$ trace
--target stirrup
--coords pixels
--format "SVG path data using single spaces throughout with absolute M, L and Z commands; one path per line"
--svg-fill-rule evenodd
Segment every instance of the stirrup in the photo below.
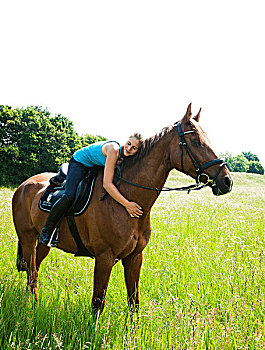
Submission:
M 58 237 L 58 233 L 57 226 L 53 231 L 51 235 L 50 236 L 46 238 L 47 237 L 41 237 L 42 235 L 42 231 L 38 239 L 38 243 L 40 244 L 44 244 L 50 247 L 56 246 L 59 242 Z M 56 238 L 54 238 L 55 234 L 56 232 L 57 234 Z
M 47 243 L 47 247 L 53 247 L 57 246 L 57 245 L 59 242 L 58 237 L 58 233 L 56 237 L 57 238 L 53 238 L 55 231 L 50 238 L 49 242 Z M 56 228 L 55 230 L 57 231 Z

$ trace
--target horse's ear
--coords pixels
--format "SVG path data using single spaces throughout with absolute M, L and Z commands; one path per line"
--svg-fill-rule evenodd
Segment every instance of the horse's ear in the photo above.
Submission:
M 201 107 L 197 115 L 194 117 L 192 118 L 195 120 L 198 122 L 199 122 L 201 110 Z
M 183 118 L 184 123 L 185 122 L 189 122 L 191 118 L 192 114 L 191 109 L 191 103 L 190 103 L 187 109 L 186 113 Z

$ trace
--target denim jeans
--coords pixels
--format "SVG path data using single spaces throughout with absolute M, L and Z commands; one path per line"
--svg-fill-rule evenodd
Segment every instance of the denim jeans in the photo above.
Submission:
M 86 175 L 90 168 L 76 161 L 72 157 L 69 162 L 69 165 L 66 179 L 65 190 L 65 195 L 69 198 L 70 202 L 74 200 L 75 195 L 78 185 L 80 182 Z

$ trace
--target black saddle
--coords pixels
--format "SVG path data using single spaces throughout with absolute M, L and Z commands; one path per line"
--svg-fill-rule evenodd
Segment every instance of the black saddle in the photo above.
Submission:
M 78 185 L 74 201 L 69 211 L 75 216 L 81 215 L 87 208 L 90 202 L 92 195 L 95 179 L 98 171 L 98 167 L 94 167 L 92 168 L 88 168 L 88 171 L 84 179 Z M 61 198 L 65 191 L 65 187 L 66 177 L 68 169 L 68 162 L 62 165 L 58 174 L 50 179 L 50 184 L 44 192 L 41 197 L 39 203 L 39 208 L 44 211 L 49 212 L 56 201 Z

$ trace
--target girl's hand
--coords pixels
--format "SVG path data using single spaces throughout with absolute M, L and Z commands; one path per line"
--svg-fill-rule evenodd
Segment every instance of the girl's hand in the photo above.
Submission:
M 127 211 L 131 217 L 137 217 L 137 218 L 143 214 L 142 208 L 136 203 L 134 202 L 128 202 L 125 207 Z

